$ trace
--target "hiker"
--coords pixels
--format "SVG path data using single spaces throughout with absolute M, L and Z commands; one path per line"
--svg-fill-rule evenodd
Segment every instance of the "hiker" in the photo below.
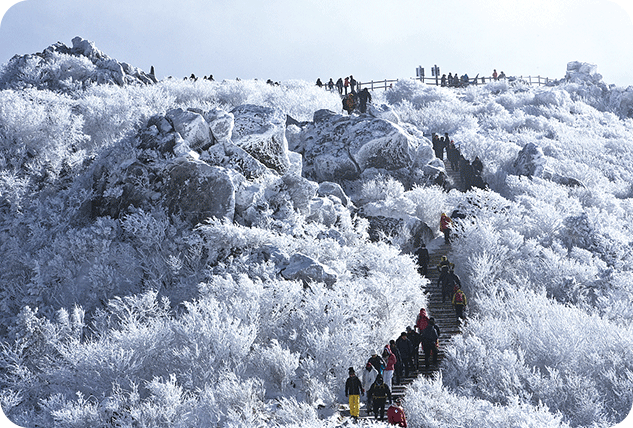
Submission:
M 350 93 L 344 97 L 342 101 L 343 105 L 343 110 L 347 111 L 349 115 L 351 115 L 356 106 L 356 102 L 355 95 L 354 93 Z
M 442 287 L 442 301 L 444 304 L 446 296 L 452 301 L 455 289 L 456 286 L 461 288 L 461 282 L 459 277 L 455 274 L 452 268 L 448 270 L 448 274 L 443 278 Z
M 426 313 L 426 312 L 425 308 L 421 308 L 416 320 L 416 328 L 417 328 L 419 333 L 420 333 L 427 327 L 429 319 Z
M 424 243 L 422 243 L 420 247 L 414 253 L 417 257 L 418 271 L 422 276 L 427 276 L 428 270 L 428 264 L 430 260 L 429 253 Z
M 443 232 L 445 244 L 449 244 L 450 242 L 450 231 L 453 225 L 452 219 L 447 215 L 444 213 L 441 214 L 440 223 L 440 230 Z
M 387 411 L 387 416 L 389 424 L 393 425 L 397 425 L 405 428 L 407 427 L 406 417 L 404 411 L 404 410 L 401 406 L 401 402 L 400 398 L 396 398 L 395 403 L 391 404 Z
M 343 94 L 343 83 L 342 78 L 339 77 L 335 85 L 336 85 L 337 88 L 340 96 L 341 95 Z
M 447 256 L 443 255 L 439 264 L 436 266 L 439 273 L 438 281 L 437 282 L 437 286 L 441 288 L 450 270 L 450 269 L 454 268 L 454 264 L 448 261 Z
M 496 69 L 493 69 L 493 73 L 492 74 L 493 80 L 497 81 L 498 79 L 498 75 Z
M 438 271 L 441 275 L 441 271 L 442 271 L 444 266 L 448 267 L 448 269 L 454 268 L 454 264 L 449 261 L 448 260 L 446 255 L 442 255 L 441 258 L 440 262 L 436 267 Z
M 407 333 L 407 337 L 412 345 L 412 356 L 411 356 L 413 368 L 416 370 L 419 368 L 419 349 L 421 341 L 421 336 L 418 332 L 417 333 L 413 327 L 407 326 L 406 329 Z
M 447 155 L 447 159 L 449 160 L 451 167 L 452 171 L 458 171 L 459 169 L 459 150 L 456 146 L 453 140 L 451 140 L 448 145 L 446 151 Z
M 370 362 L 367 362 L 365 369 L 362 373 L 362 386 L 365 391 L 369 391 L 376 379 L 379 374 L 378 372 Z M 369 415 L 371 412 L 372 403 L 371 402 L 371 394 L 367 393 L 366 398 L 367 414 Z
M 386 366 L 383 372 L 383 377 L 384 381 L 391 391 L 392 385 L 392 381 L 395 369 L 395 365 L 398 361 L 396 355 L 392 351 L 389 344 L 385 346 L 383 351 L 382 356 L 386 361 Z
M 316 85 L 317 86 L 320 88 L 324 87 L 323 86 L 323 84 L 320 78 L 317 78 Z
M 464 318 L 463 310 L 467 303 L 467 300 L 465 295 L 461 289 L 461 287 L 456 285 L 456 290 L 453 296 L 452 303 L 454 307 L 456 315 L 458 320 Z
M 506 77 L 505 73 L 502 71 L 501 71 L 498 77 L 500 78 L 498 79 L 505 79 Z
M 344 85 L 344 90 L 346 96 L 348 93 L 348 88 L 350 84 L 349 79 L 348 77 L 345 77 L 343 85 Z
M 358 93 L 357 97 L 359 102 L 359 109 L 361 113 L 365 113 L 366 111 L 368 101 L 369 102 L 371 102 L 371 95 L 368 90 L 369 89 L 365 88 L 359 92 Z
M 350 75 L 349 80 L 350 85 L 350 89 L 351 93 L 356 93 L 356 91 L 357 81 L 352 77 L 354 76 Z
M 465 190 L 467 191 L 472 189 L 474 175 L 474 171 L 472 166 L 468 160 L 463 157 L 464 156 L 460 154 L 459 165 L 460 176 L 464 185 Z
M 447 78 L 446 74 L 443 74 L 441 78 L 441 85 L 442 87 L 446 87 L 447 83 Z
M 396 344 L 396 341 L 392 339 L 389 342 L 389 347 L 391 351 L 396 357 L 396 362 L 394 366 L 394 370 L 395 384 L 401 384 L 403 376 L 403 361 L 399 350 Z M 394 382 L 393 383 L 393 379 L 390 385 L 389 383 L 390 389 Z
M 382 376 L 378 375 L 377 379 L 370 389 L 368 393 L 372 398 L 374 416 L 381 421 L 384 417 L 385 406 L 387 398 L 389 398 L 389 402 L 392 402 L 391 390 L 383 380 Z
M 332 91 L 334 87 L 334 83 L 332 78 L 330 78 L 327 84 L 328 90 L 331 91 Z
M 444 147 L 442 142 L 440 138 L 437 134 L 433 134 L 432 140 L 432 144 L 434 152 L 436 157 L 440 159 L 443 159 L 443 155 Z
M 427 373 L 429 369 L 429 362 L 431 353 L 433 353 L 433 363 L 436 367 L 438 360 L 438 342 L 440 335 L 440 331 L 439 327 L 435 325 L 435 319 L 431 317 L 427 326 L 421 334 L 422 341 L 422 345 L 424 350 L 425 358 L 425 365 Z
M 404 370 L 404 376 L 409 377 L 410 372 L 414 371 L 412 364 L 413 346 L 411 342 L 408 338 L 406 331 L 403 331 L 400 336 L 396 341 L 396 345 L 400 353 Z
M 360 411 L 360 395 L 364 395 L 364 390 L 362 386 L 361 382 L 356 375 L 353 366 L 348 369 L 349 376 L 346 382 L 345 387 L 345 396 L 349 398 L 349 402 L 350 414 L 353 418 L 358 418 Z
M 373 352 L 371 357 L 369 358 L 368 362 L 377 370 L 380 375 L 383 371 L 386 366 L 386 365 L 383 359 L 379 356 L 377 352 Z

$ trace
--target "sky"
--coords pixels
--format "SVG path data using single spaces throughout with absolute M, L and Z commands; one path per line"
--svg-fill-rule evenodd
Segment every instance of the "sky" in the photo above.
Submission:
M 633 85 L 633 2 L 625 0 L 453 0 L 449 2 L 430 0 L 268 0 L 89 0 L 1 0 L 4 14 L 0 26 L 0 63 L 4 64 L 14 55 L 36 53 L 59 41 L 71 47 L 75 35 L 93 41 L 100 50 L 111 57 L 148 71 L 153 64 L 158 78 L 213 75 L 215 79 L 254 78 L 278 81 L 293 79 L 313 81 L 352 75 L 360 81 L 415 77 L 417 66 L 423 66 L 428 77 L 432 66 L 437 65 L 442 73 L 490 76 L 493 69 L 517 76 L 538 75 L 555 79 L 564 77 L 568 61 L 595 63 L 605 83 L 621 86 Z

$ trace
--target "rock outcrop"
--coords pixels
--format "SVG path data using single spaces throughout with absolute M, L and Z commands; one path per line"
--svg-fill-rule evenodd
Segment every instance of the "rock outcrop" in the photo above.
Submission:
M 152 84 L 157 82 L 155 74 L 147 73 L 129 64 L 112 59 L 98 49 L 93 42 L 76 36 L 72 41 L 72 48 L 60 42 L 50 46 L 40 53 L 24 55 L 15 55 L 3 70 L 0 76 L 0 89 L 19 89 L 30 87 L 66 92 L 85 88 L 93 84 L 137 85 Z M 31 72 L 24 71 L 35 69 L 40 72 L 36 75 Z

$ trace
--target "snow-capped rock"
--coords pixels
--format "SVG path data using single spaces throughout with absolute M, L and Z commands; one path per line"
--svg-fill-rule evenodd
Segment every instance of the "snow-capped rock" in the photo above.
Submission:
M 288 157 L 288 145 L 285 135 L 285 126 L 286 118 L 280 111 L 267 107 L 251 105 L 241 105 L 231 111 L 234 117 L 234 126 L 232 139 L 234 144 L 243 149 L 265 165 L 283 175 L 290 169 L 290 161 Z
M 185 158 L 179 158 L 167 169 L 168 179 L 163 191 L 164 197 L 164 204 L 172 215 L 179 215 L 193 225 L 200 223 L 209 218 L 215 218 L 233 221 L 235 210 L 235 187 L 229 173 L 223 168 L 211 166 L 204 162 Z
M 544 153 L 540 147 L 533 143 L 527 143 L 524 147 L 518 154 L 513 164 L 517 175 L 522 175 L 530 177 L 540 177 L 544 171 L 546 160 Z
M 128 64 L 116 61 L 97 49 L 94 43 L 76 36 L 72 41 L 72 48 L 60 42 L 50 46 L 40 53 L 14 56 L 0 74 L 0 89 L 21 89 L 27 87 L 55 90 L 67 92 L 78 89 L 82 89 L 94 84 L 115 84 L 120 86 L 127 85 L 152 84 L 157 82 L 156 77 Z M 36 75 L 29 70 L 39 70 Z
M 212 135 L 215 141 L 223 143 L 231 141 L 234 124 L 234 115 L 219 108 L 215 108 L 204 114 L 204 117 L 208 124 Z
M 328 181 L 336 182 L 359 179 L 364 171 L 371 168 L 383 171 L 396 171 L 406 168 L 410 168 L 421 162 L 418 150 L 421 144 L 427 144 L 428 140 L 422 141 L 395 123 L 368 115 L 352 116 L 344 116 L 328 110 L 320 110 L 314 113 L 313 122 L 304 126 L 300 134 L 293 136 L 293 148 L 304 156 L 304 174 L 319 182 Z
M 173 127 L 188 144 L 192 150 L 201 151 L 208 149 L 212 144 L 211 134 L 208 124 L 202 115 L 198 113 L 177 108 L 167 111 L 166 118 L 173 126 Z
M 291 280 L 302 280 L 308 287 L 310 283 L 315 282 L 325 283 L 326 285 L 331 287 L 337 280 L 337 275 L 328 266 L 324 265 L 313 259 L 303 254 L 298 253 L 291 256 L 289 262 L 288 266 L 281 271 L 281 275 L 285 278 Z

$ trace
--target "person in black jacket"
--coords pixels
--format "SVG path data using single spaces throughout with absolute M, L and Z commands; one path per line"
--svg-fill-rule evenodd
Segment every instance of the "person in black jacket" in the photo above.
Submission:
M 364 394 L 364 390 L 361 383 L 360 379 L 356 376 L 355 371 L 352 366 L 348 370 L 349 376 L 346 382 L 345 389 L 345 393 L 346 397 L 349 397 L 349 403 L 350 413 L 353 418 L 358 418 L 360 411 L 360 396 Z
M 364 88 L 364 89 L 358 92 L 357 97 L 359 104 L 359 109 L 361 113 L 365 113 L 367 108 L 367 103 L 372 101 L 371 100 L 371 95 L 367 88 Z
M 402 332 L 400 336 L 396 341 L 396 345 L 399 351 L 402 358 L 403 365 L 404 371 L 404 376 L 408 378 L 409 373 L 413 371 L 412 362 L 413 346 L 407 336 L 407 332 Z
M 428 268 L 428 264 L 430 260 L 429 253 L 424 243 L 422 243 L 420 247 L 413 253 L 417 256 L 418 272 L 422 275 L 427 276 Z
M 421 335 L 422 341 L 422 345 L 424 350 L 426 371 L 428 372 L 429 368 L 429 362 L 431 353 L 433 353 L 433 364 L 437 366 L 438 358 L 438 350 L 437 343 L 439 339 L 440 335 L 440 331 L 439 327 L 435 325 L 435 320 L 432 316 L 429 320 L 428 326 L 422 331 Z
M 412 345 L 413 349 L 412 354 L 412 358 L 413 368 L 417 370 L 419 367 L 419 346 L 421 342 L 421 335 L 417 332 L 416 332 L 414 328 L 408 326 L 406 327 L 407 333 L 407 337 L 410 341 Z
M 371 394 L 373 405 L 374 414 L 376 418 L 380 420 L 384 419 L 385 406 L 387 398 L 389 398 L 389 403 L 392 404 L 392 397 L 391 392 L 388 386 L 383 382 L 382 375 L 378 375 L 377 379 L 370 389 L 368 393 Z

